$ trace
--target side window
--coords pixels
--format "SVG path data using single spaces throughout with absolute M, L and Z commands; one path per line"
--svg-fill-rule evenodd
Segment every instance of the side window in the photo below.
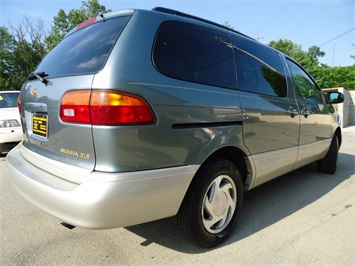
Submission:
M 289 60 L 287 60 L 287 62 L 291 72 L 294 84 L 295 84 L 297 96 L 301 99 L 304 99 L 309 102 L 314 103 L 324 103 L 323 96 L 322 92 L 306 72 L 300 67 L 295 63 Z
M 229 36 L 223 32 L 188 23 L 176 21 L 167 21 L 162 24 L 158 32 L 153 49 L 153 62 L 156 68 L 163 74 L 170 77 L 182 80 L 222 87 L 236 89 L 236 78 L 233 55 L 233 51 L 229 41 Z
M 233 41 L 236 60 L 237 73 L 238 89 L 244 91 L 266 95 L 281 97 L 287 97 L 287 87 L 283 64 L 281 58 L 277 52 L 253 41 L 235 38 Z

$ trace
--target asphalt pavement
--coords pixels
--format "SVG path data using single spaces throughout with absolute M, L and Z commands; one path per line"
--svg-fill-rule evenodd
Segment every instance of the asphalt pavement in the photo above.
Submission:
M 178 234 L 172 218 L 129 227 L 107 230 L 88 230 L 77 228 L 70 230 L 60 225 L 60 221 L 39 210 L 21 197 L 10 184 L 10 178 L 4 156 L 0 158 L 0 251 L 0 265 L 212 265 L 355 265 L 355 126 L 343 129 L 343 144 L 340 150 L 338 168 L 335 175 L 318 174 L 315 163 L 302 168 L 269 182 L 246 193 L 241 217 L 233 234 L 225 243 L 215 249 L 201 249 L 187 242 Z

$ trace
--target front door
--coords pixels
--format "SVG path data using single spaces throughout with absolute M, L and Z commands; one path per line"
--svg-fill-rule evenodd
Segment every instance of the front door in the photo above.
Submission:
M 266 181 L 272 178 L 292 170 L 296 162 L 298 149 L 299 127 L 299 110 L 292 89 L 288 91 L 285 72 L 285 66 L 281 57 L 278 52 L 260 44 L 241 37 L 232 37 L 237 70 L 238 89 L 240 93 L 241 104 L 243 112 L 243 133 L 244 141 L 252 156 L 256 170 L 257 177 L 253 187 Z
M 300 133 L 298 162 L 296 167 L 321 158 L 317 157 L 322 157 L 329 146 L 332 136 L 332 117 L 330 114 L 331 105 L 326 104 L 323 92 L 321 90 L 307 72 L 302 69 L 298 64 L 290 60 L 286 60 L 290 69 L 300 111 Z

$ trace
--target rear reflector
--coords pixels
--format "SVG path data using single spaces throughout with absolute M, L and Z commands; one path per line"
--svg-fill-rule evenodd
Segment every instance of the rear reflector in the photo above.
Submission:
M 139 96 L 127 93 L 113 91 L 93 90 L 83 90 L 81 91 L 70 91 L 65 94 L 62 100 L 60 110 L 60 117 L 63 122 L 99 125 L 116 125 L 139 124 L 152 124 L 155 122 L 155 118 L 151 109 L 147 102 Z

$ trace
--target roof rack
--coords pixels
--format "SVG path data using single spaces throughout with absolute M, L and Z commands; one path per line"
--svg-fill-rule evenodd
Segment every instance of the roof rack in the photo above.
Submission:
M 242 35 L 249 38 L 253 39 L 253 38 L 233 29 L 230 28 L 209 20 L 208 20 L 195 16 L 185 13 L 175 10 L 162 7 L 156 7 L 151 10 L 169 14 L 170 14 L 183 17 L 192 19 L 209 24 L 215 26 L 231 31 Z

